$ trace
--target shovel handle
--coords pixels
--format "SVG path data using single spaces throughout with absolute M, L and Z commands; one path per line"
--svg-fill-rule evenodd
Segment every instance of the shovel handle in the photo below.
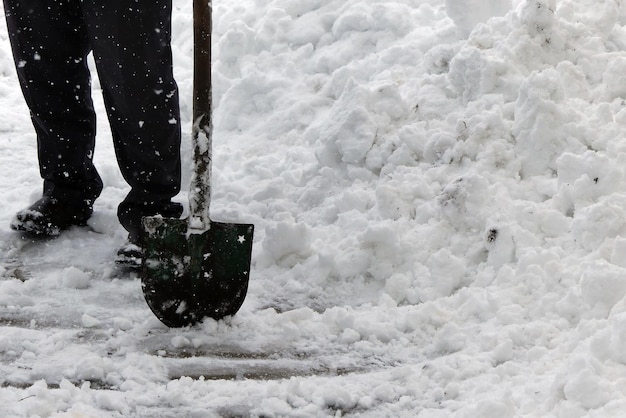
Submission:
M 194 89 L 193 116 L 194 122 L 203 117 L 210 117 L 211 109 L 211 43 L 212 21 L 212 6 L 209 0 L 193 0 L 194 47 L 194 66 L 193 83 Z
M 210 227 L 210 221 L 209 217 L 212 145 L 212 124 L 211 51 L 212 9 L 211 0 L 193 0 L 194 52 L 193 99 L 193 124 L 192 129 L 193 169 L 189 194 L 190 213 L 189 220 L 189 232 L 200 233 L 207 231 Z

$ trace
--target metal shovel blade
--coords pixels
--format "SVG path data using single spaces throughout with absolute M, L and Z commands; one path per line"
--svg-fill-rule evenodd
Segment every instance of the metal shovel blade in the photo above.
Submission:
M 250 224 L 211 222 L 209 230 L 196 234 L 188 232 L 188 221 L 161 217 L 147 217 L 143 220 L 145 238 L 144 259 L 142 265 L 142 283 L 145 300 L 152 311 L 164 324 L 170 327 L 179 327 L 191 325 L 208 317 L 218 320 L 236 313 L 243 303 L 247 292 L 250 269 L 254 226 Z

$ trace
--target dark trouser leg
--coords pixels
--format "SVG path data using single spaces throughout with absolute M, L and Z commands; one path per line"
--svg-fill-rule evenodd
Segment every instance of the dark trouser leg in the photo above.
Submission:
M 92 162 L 95 133 L 95 117 L 90 94 L 90 77 L 85 58 L 90 49 L 78 1 L 4 0 L 6 20 L 20 84 L 31 115 L 37 136 L 39 162 L 41 175 L 44 180 L 44 194 L 66 201 L 88 200 L 91 205 L 101 192 L 102 183 Z
M 121 224 L 130 232 L 131 238 L 137 239 L 142 216 L 158 214 L 168 217 L 180 217 L 182 206 L 170 201 L 180 190 L 181 171 L 180 152 L 180 118 L 177 86 L 173 77 L 171 49 L 171 0 L 152 0 L 148 2 L 138 2 L 134 0 L 85 0 L 81 3 L 111 125 L 116 153 L 122 174 L 131 187 L 131 192 L 117 209 Z

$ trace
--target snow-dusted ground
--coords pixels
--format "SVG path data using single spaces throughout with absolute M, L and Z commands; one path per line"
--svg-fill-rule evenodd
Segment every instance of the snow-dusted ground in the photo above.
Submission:
M 100 118 L 96 162 L 106 185 L 88 229 L 72 229 L 54 241 L 24 242 L 7 227 L 12 214 L 36 198 L 40 188 L 32 129 L 16 82 L 4 25 L 0 33 L 0 258 L 0 417 L 108 417 L 317 416 L 522 417 L 618 417 L 626 410 L 626 12 L 619 0 L 242 0 L 214 2 L 215 150 L 212 213 L 215 220 L 251 222 L 257 226 L 248 299 L 235 317 L 186 329 L 167 329 L 153 316 L 143 300 L 139 278 L 116 271 L 112 259 L 125 238 L 114 211 L 128 189 L 118 171 L 104 114 Z M 174 0 L 174 51 L 186 133 L 191 131 L 191 1 Z M 96 81 L 94 95 L 99 109 L 103 109 Z M 184 144 L 185 166 L 189 166 L 189 144 Z

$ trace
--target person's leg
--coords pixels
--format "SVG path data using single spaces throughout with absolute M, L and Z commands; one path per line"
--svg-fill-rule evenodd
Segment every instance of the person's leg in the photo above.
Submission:
M 81 4 L 103 92 L 118 161 L 123 176 L 131 187 L 131 191 L 118 208 L 118 215 L 121 223 L 129 232 L 131 240 L 138 240 L 142 216 L 160 214 L 167 217 L 179 217 L 182 212 L 182 205 L 170 201 L 179 191 L 181 178 L 180 145 L 181 140 L 178 90 L 173 75 L 171 47 L 171 0 L 152 0 L 148 2 L 138 2 L 134 0 L 83 0 Z
M 33 121 L 37 136 L 39 162 L 44 183 L 44 193 L 54 195 L 60 198 L 95 199 L 101 191 L 102 183 L 92 163 L 95 135 L 95 118 L 91 96 L 90 77 L 86 61 L 89 48 L 77 1 L 4 0 L 5 13 L 19 81 Z
M 50 1 L 28 0 L 4 0 L 4 6 L 7 25 L 18 77 L 23 94 L 30 111 L 37 138 L 40 172 L 44 182 L 43 192 L 44 198 L 28 210 L 17 214 L 15 222 L 35 222 L 42 217 L 31 218 L 29 214 L 45 215 L 44 219 L 63 229 L 69 225 L 83 223 L 91 214 L 93 202 L 99 195 L 102 189 L 102 182 L 92 162 L 95 136 L 95 116 L 91 99 L 90 76 L 86 61 L 89 45 L 77 0 Z M 48 230 L 32 231 L 45 234 Z

